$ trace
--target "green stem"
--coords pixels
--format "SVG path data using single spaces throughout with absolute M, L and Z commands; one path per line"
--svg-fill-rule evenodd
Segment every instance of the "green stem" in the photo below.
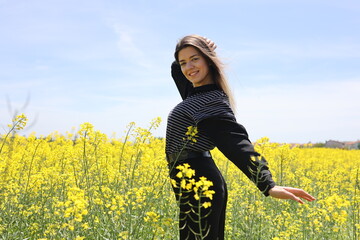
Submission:
M 27 176 L 27 180 L 25 190 L 25 196 L 27 196 L 27 193 L 30 181 L 32 167 L 35 157 L 36 153 L 38 148 L 41 143 L 41 139 L 36 146 L 31 159 L 28 172 Z
M 128 140 L 129 136 L 131 130 L 134 125 L 132 124 L 131 124 L 126 134 L 126 136 L 123 144 L 122 147 L 121 153 L 119 161 L 119 172 L 121 172 L 121 169 L 123 157 L 125 146 Z

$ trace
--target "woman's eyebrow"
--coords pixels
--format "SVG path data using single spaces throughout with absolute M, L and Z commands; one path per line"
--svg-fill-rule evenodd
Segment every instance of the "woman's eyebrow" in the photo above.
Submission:
M 199 56 L 199 54 L 195 54 L 189 57 L 190 59 L 194 57 Z M 179 62 L 184 62 L 186 60 L 181 59 L 183 60 L 179 60 Z

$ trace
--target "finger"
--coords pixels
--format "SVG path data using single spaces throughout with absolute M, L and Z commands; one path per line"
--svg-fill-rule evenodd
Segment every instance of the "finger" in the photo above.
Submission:
M 294 188 L 288 187 L 284 187 L 285 190 L 292 193 L 293 194 L 298 197 L 300 197 L 308 201 L 314 201 L 315 199 L 314 197 L 309 194 L 305 191 L 301 189 Z
M 305 199 L 309 201 L 311 201 L 315 200 L 315 198 L 306 192 L 304 192 L 302 193 L 297 195 L 297 196 Z
M 205 40 L 207 44 L 212 51 L 216 51 L 215 50 L 217 46 L 213 41 L 206 37 L 204 37 Z
M 298 197 L 300 197 L 308 201 L 314 201 L 315 199 L 315 198 L 306 192 L 302 190 L 301 192 L 297 193 L 294 194 Z
M 305 198 L 309 198 L 309 199 L 313 198 L 313 199 L 315 198 L 308 193 L 302 189 L 292 188 L 288 187 L 284 187 L 285 190 L 290 192 L 299 197 Z
M 302 196 L 302 198 L 308 201 L 312 201 L 316 200 L 313 196 L 309 195 L 310 196 Z
M 288 192 L 288 199 L 293 200 L 300 203 L 301 204 L 305 203 L 298 197 L 290 192 Z

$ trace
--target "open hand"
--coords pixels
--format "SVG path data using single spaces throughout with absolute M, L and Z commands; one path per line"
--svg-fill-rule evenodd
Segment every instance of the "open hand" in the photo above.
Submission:
M 302 198 L 308 201 L 314 201 L 315 199 L 314 197 L 309 194 L 305 191 L 301 189 L 289 187 L 274 186 L 276 187 L 271 188 L 269 191 L 270 196 L 280 199 L 290 199 L 298 202 L 302 204 L 305 203 L 300 199 Z

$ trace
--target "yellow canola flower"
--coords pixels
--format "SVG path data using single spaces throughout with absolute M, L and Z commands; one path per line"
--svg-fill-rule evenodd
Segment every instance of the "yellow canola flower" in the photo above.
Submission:
M 170 179 L 171 185 L 176 188 L 177 187 L 177 183 L 175 179 Z M 175 175 L 179 178 L 182 178 L 177 176 L 179 175 Z
M 181 170 L 177 173 L 176 177 L 178 178 L 182 178 L 184 177 L 189 178 L 193 178 L 191 177 L 195 176 L 195 170 L 191 169 L 189 164 L 185 163 L 185 164 L 180 165 L 175 168 L 179 170 Z
M 22 130 L 26 125 L 28 120 L 25 114 L 20 114 L 16 116 L 15 116 L 12 121 L 12 125 L 7 125 L 12 128 L 12 127 L 16 130 Z
M 211 207 L 211 202 L 205 202 L 201 205 L 205 208 Z
M 88 236 L 95 239 L 102 238 L 105 232 L 108 239 L 130 239 L 136 236 L 140 239 L 173 239 L 178 230 L 177 205 L 171 186 L 182 187 L 180 194 L 198 198 L 201 208 L 210 208 L 214 194 L 211 181 L 198 177 L 190 165 L 182 165 L 178 167 L 179 175 L 169 182 L 168 170 L 164 152 L 165 139 L 153 137 L 148 129 L 138 129 L 132 125 L 127 137 L 109 137 L 99 132 L 89 123 L 82 126 L 80 134 L 75 129 L 64 135 L 58 132 L 39 138 L 35 133 L 26 137 L 14 134 L 6 140 L 6 135 L 0 135 L 0 215 L 5 217 L 1 218 L 0 236 L 17 235 L 34 239 L 73 239 Z M 257 151 L 266 158 L 275 181 L 279 184 L 303 188 L 319 200 L 301 205 L 294 202 L 263 197 L 253 183 L 217 149 L 212 150 L 212 156 L 226 179 L 229 193 L 227 212 L 226 233 L 229 239 L 249 239 L 248 232 L 261 239 L 326 239 L 330 238 L 349 240 L 360 235 L 360 225 L 358 219 L 353 217 L 360 212 L 360 150 L 352 150 L 319 148 L 272 143 L 267 137 L 254 144 Z M 18 124 L 17 132 L 28 120 L 21 115 L 10 122 L 12 127 Z M 190 127 L 188 135 L 194 138 L 199 134 Z
M 206 190 L 206 192 L 205 190 L 203 194 L 208 198 L 212 200 L 213 198 L 214 193 L 215 195 L 215 191 L 213 190 Z
M 187 136 L 196 137 L 197 133 L 198 135 L 198 130 L 196 126 L 190 126 L 186 128 L 188 129 L 186 133 Z
M 187 132 L 185 134 L 187 137 L 183 140 L 187 140 L 193 142 L 191 143 L 196 143 L 197 141 L 196 137 L 197 138 L 198 137 L 197 133 L 198 135 L 198 130 L 197 126 L 191 126 L 187 127 Z
M 154 222 L 158 222 L 158 221 L 160 217 L 157 213 L 150 211 L 152 212 L 147 212 L 146 215 L 146 217 L 144 217 L 145 222 L 150 222 L 148 221 Z
M 90 228 L 89 224 L 88 223 L 84 223 L 81 225 L 84 230 L 85 228 L 85 230 Z
M 185 187 L 186 189 L 186 180 L 185 179 L 181 179 L 180 183 L 180 187 L 184 189 Z
M 194 197 L 196 200 L 200 200 L 200 197 L 198 193 L 197 192 L 196 190 L 194 196 Z

